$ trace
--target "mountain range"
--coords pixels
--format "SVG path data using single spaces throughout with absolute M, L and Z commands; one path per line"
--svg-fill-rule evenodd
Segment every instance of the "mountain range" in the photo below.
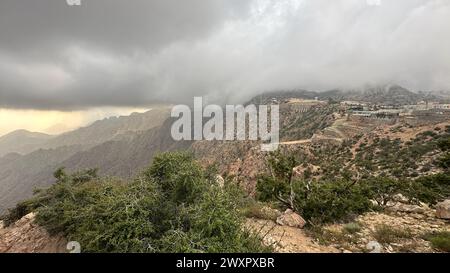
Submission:
M 268 103 L 272 97 L 282 98 L 295 98 L 312 99 L 341 101 L 346 100 L 352 100 L 365 102 L 374 104 L 407 105 L 415 104 L 421 101 L 428 100 L 434 100 L 443 101 L 447 99 L 450 93 L 445 91 L 435 92 L 425 92 L 421 91 L 416 93 L 398 85 L 378 85 L 374 86 L 367 86 L 363 88 L 353 89 L 335 89 L 322 92 L 309 91 L 305 90 L 283 90 L 265 93 L 252 99 L 249 103 Z
M 99 168 L 99 175 L 108 175 L 126 178 L 133 176 L 151 163 L 155 153 L 181 149 L 187 149 L 192 146 L 192 142 L 187 141 L 175 142 L 170 135 L 170 130 L 172 122 L 170 115 L 170 106 L 158 106 L 144 113 L 134 113 L 129 116 L 112 117 L 97 121 L 85 127 L 56 136 L 19 130 L 4 136 L 0 137 L 0 214 L 20 201 L 31 196 L 34 189 L 48 186 L 54 182 L 53 173 L 58 167 L 65 167 L 71 171 L 88 168 Z M 249 102 L 260 104 L 274 97 L 279 99 L 288 98 L 347 100 L 358 100 L 376 103 L 412 104 L 424 99 L 437 99 L 441 97 L 422 93 L 418 94 L 396 85 L 392 85 L 362 90 L 334 90 L 326 92 L 298 91 L 267 93 L 254 98 Z M 288 140 L 304 136 L 295 128 L 291 128 L 285 133 Z M 317 129 L 326 125 L 328 121 L 319 119 L 316 123 L 324 125 L 317 128 L 310 128 L 311 134 Z M 297 114 L 293 112 L 287 116 L 299 124 Z M 327 112 L 325 108 L 311 113 Z M 305 116 L 306 122 L 314 117 Z
M 53 136 L 21 130 L 13 132 L 0 138 L 0 190 L 0 213 L 12 206 L 19 201 L 30 196 L 34 189 L 49 186 L 53 181 L 52 174 L 56 168 L 63 167 L 73 169 L 98 167 L 103 174 L 122 176 L 131 176 L 140 168 L 149 163 L 154 153 L 158 151 L 170 150 L 173 143 L 167 130 L 170 132 L 170 106 L 158 106 L 144 113 L 134 113 L 129 116 L 113 117 L 95 122 L 88 126 L 57 136 Z

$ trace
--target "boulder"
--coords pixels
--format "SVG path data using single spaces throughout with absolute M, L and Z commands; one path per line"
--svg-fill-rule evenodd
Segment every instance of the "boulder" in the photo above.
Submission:
M 395 205 L 388 204 L 387 210 L 389 211 L 396 212 L 411 213 L 422 214 L 426 212 L 426 207 L 424 207 L 417 205 L 413 205 L 400 203 L 396 203 Z
M 287 209 L 282 215 L 277 218 L 276 223 L 282 226 L 287 226 L 297 228 L 302 228 L 306 225 L 306 221 L 298 214 L 294 212 L 290 209 Z
M 393 196 L 393 200 L 396 202 L 398 202 L 406 204 L 409 202 L 409 199 L 403 195 L 401 194 L 395 194 L 397 195 Z
M 446 200 L 437 204 L 436 207 L 436 214 L 437 218 L 444 219 L 450 219 L 450 199 L 449 199 L 447 200 Z
M 261 209 L 261 213 L 266 216 L 269 218 L 267 219 L 276 219 L 282 215 L 283 214 L 279 211 L 268 206 L 263 206 Z
M 383 253 L 383 246 L 379 243 L 376 241 L 371 241 L 366 245 L 366 249 L 371 253 Z

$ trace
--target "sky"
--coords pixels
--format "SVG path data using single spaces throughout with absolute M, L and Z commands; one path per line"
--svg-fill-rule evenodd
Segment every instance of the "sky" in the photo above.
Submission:
M 450 1 L 446 0 L 165 0 L 81 0 L 81 6 L 69 6 L 65 0 L 0 0 L 0 135 L 12 130 L 22 128 L 49 132 L 78 127 L 102 115 L 121 114 L 148 107 L 155 102 L 186 103 L 193 101 L 193 96 L 204 96 L 210 101 L 225 103 L 239 103 L 256 94 L 267 91 L 291 89 L 327 90 L 337 88 L 356 88 L 368 84 L 399 84 L 413 90 L 450 90 Z

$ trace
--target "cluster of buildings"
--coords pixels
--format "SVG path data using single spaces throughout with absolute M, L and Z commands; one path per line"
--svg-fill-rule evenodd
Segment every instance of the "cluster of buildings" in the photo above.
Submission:
M 345 111 L 349 118 L 358 119 L 384 120 L 388 122 L 395 122 L 401 119 L 407 122 L 417 123 L 436 120 L 435 121 L 447 120 L 450 119 L 450 104 L 445 104 L 437 102 L 431 102 L 423 101 L 413 105 L 383 105 L 354 101 L 344 101 L 340 103 L 342 108 Z

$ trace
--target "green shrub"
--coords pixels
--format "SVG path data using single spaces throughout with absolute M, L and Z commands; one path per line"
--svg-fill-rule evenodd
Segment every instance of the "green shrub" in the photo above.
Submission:
M 5 226 L 7 227 L 13 224 L 24 216 L 32 212 L 36 207 L 34 200 L 26 200 L 28 201 L 21 202 L 18 204 L 13 208 L 8 210 L 8 213 L 7 213 L 0 218 L 0 220 L 3 220 Z
M 443 151 L 449 151 L 450 149 L 450 137 L 446 137 L 444 138 L 440 140 L 439 140 L 437 144 L 439 148 Z
M 175 203 L 192 203 L 197 200 L 207 187 L 206 173 L 202 169 L 194 160 L 192 155 L 187 153 L 169 153 L 155 157 L 151 166 L 144 172 L 143 176 L 148 180 L 152 180 L 157 183 L 165 196 Z
M 270 176 L 261 176 L 258 178 L 257 185 L 257 194 L 256 196 L 258 200 L 265 202 L 275 201 L 277 200 L 276 196 L 282 195 L 288 192 L 289 188 L 289 184 L 283 181 Z
M 328 229 L 321 226 L 310 226 L 305 230 L 309 237 L 315 238 L 320 244 L 327 245 L 336 244 L 350 248 L 354 245 L 357 244 L 360 237 L 354 233 L 348 233 L 347 231 L 333 230 Z
M 243 215 L 248 218 L 253 218 L 267 220 L 276 221 L 279 215 L 275 210 L 271 209 L 265 205 L 258 202 L 253 202 L 249 204 L 243 209 Z
M 402 239 L 412 238 L 413 236 L 411 231 L 406 229 L 404 230 L 399 229 L 386 225 L 383 224 L 376 227 L 374 232 L 373 235 L 377 242 L 378 242 L 382 244 L 387 244 L 394 243 Z
M 269 170 L 269 174 L 263 174 L 258 177 L 257 186 L 257 199 L 261 201 L 279 201 L 284 199 L 286 194 L 290 193 L 293 184 L 293 168 L 299 165 L 300 161 L 296 159 L 293 155 L 287 155 L 282 153 L 278 150 L 277 152 L 273 152 L 268 156 L 267 163 Z M 290 200 L 290 205 L 292 205 L 292 200 Z
M 395 195 L 399 194 L 403 194 L 408 191 L 409 184 L 404 181 L 382 177 L 372 177 L 361 182 L 366 188 L 368 192 L 368 197 L 376 201 L 378 205 L 383 207 L 387 205 L 391 201 L 392 201 Z
M 450 167 L 450 153 L 446 152 L 448 153 L 446 153 L 438 159 L 437 164 L 440 167 L 446 170 L 448 170 Z
M 361 226 L 358 223 L 354 222 L 351 223 L 345 224 L 343 227 L 344 231 L 350 234 L 354 234 L 362 230 Z
M 251 234 L 243 228 L 243 219 L 240 213 L 240 202 L 236 199 L 238 191 L 234 187 L 228 186 L 221 188 L 208 178 L 212 176 L 204 171 L 193 159 L 190 155 L 182 153 L 169 153 L 158 155 L 148 170 L 131 182 L 123 182 L 115 179 L 97 178 L 94 171 L 69 175 L 62 169 L 55 172 L 58 182 L 48 189 L 38 193 L 25 208 L 37 208 L 36 222 L 52 233 L 63 233 L 68 240 L 80 242 L 83 252 L 129 252 L 133 253 L 150 252 L 260 252 L 272 250 L 263 246 L 259 237 Z M 16 212 L 22 212 L 21 208 Z
M 450 197 L 450 174 L 442 173 L 444 174 L 439 174 L 421 177 L 414 181 L 410 182 L 410 188 L 406 194 L 411 198 L 413 198 L 425 203 L 433 205 Z
M 257 195 L 260 201 L 274 201 L 279 202 L 281 206 L 289 207 L 297 212 L 310 222 L 317 223 L 331 222 L 338 220 L 343 220 L 370 210 L 372 206 L 369 198 L 370 194 L 367 188 L 362 184 L 345 180 L 312 182 L 311 181 L 297 180 L 293 178 L 293 169 L 298 163 L 292 155 L 286 155 L 279 152 L 270 155 L 268 162 L 270 173 L 261 175 L 257 184 Z
M 368 211 L 373 207 L 368 196 L 370 196 L 368 190 L 358 183 L 346 181 L 325 181 L 309 183 L 304 181 L 299 181 L 295 183 L 295 210 L 306 219 L 313 223 L 323 223 L 351 219 L 355 216 Z
M 444 232 L 440 232 L 432 234 L 425 235 L 425 239 L 431 242 L 432 246 L 436 249 L 446 252 L 450 252 L 450 232 L 446 231 Z

